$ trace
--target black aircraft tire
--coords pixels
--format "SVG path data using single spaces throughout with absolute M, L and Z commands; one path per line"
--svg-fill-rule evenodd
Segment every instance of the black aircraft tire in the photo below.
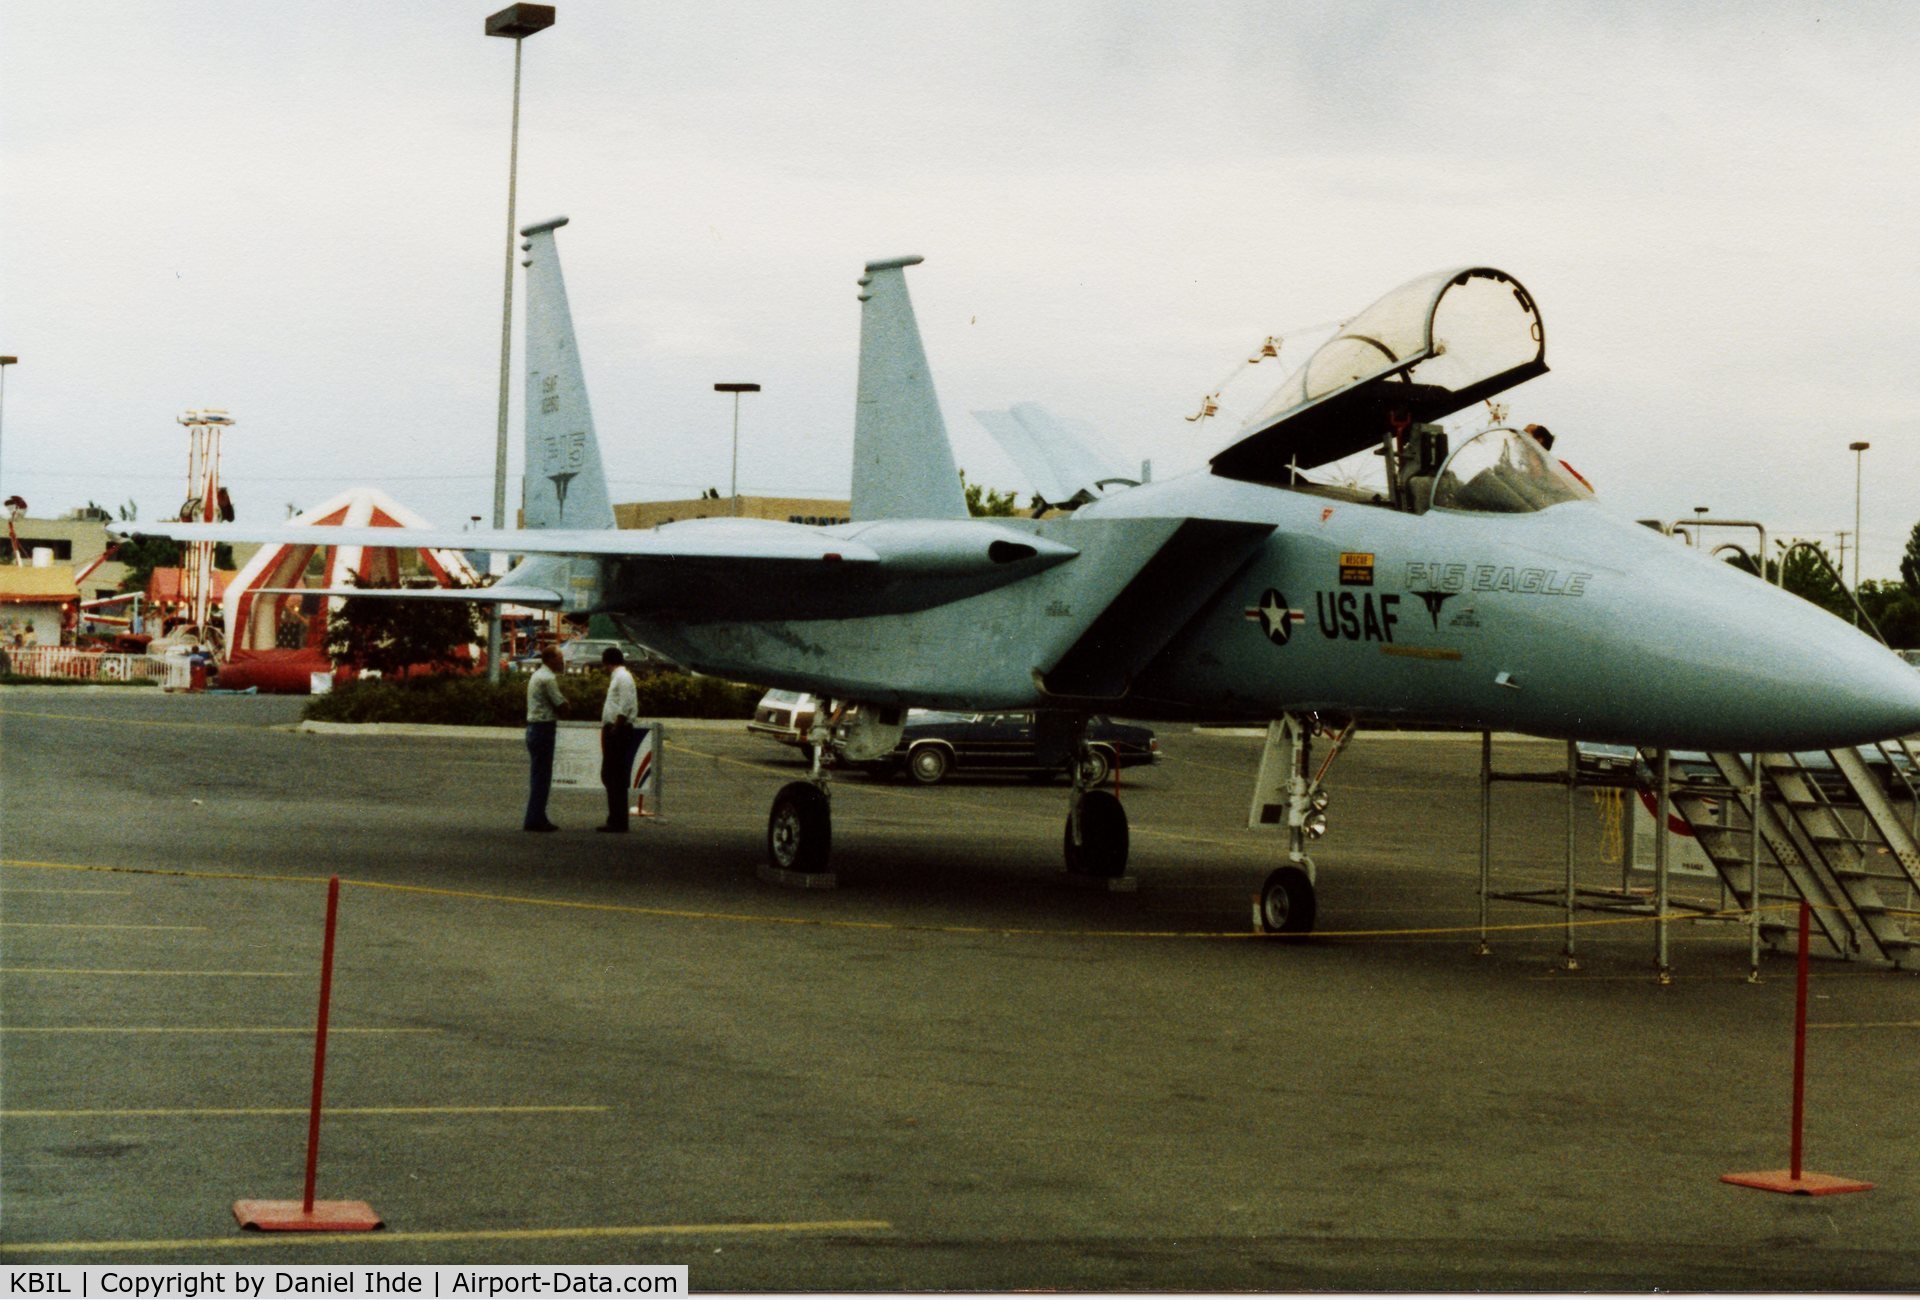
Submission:
M 1278 868 L 1269 875 L 1261 890 L 1259 906 L 1259 919 L 1262 930 L 1268 933 L 1306 934 L 1314 928 L 1317 912 L 1317 898 L 1312 882 L 1300 867 L 1289 865 Z
M 1101 878 L 1115 878 L 1124 875 L 1129 853 L 1129 831 L 1126 815 L 1120 801 L 1110 791 L 1088 791 L 1081 797 L 1081 844 L 1074 845 L 1072 818 L 1068 817 L 1064 834 L 1064 854 L 1067 870 L 1072 873 Z
M 780 870 L 803 873 L 817 873 L 826 869 L 831 847 L 831 818 L 827 797 L 817 786 L 806 782 L 793 782 L 781 788 L 772 804 L 767 830 L 767 854 L 769 865 Z

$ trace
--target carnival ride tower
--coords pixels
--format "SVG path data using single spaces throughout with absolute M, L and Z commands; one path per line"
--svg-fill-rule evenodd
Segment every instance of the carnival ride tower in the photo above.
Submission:
M 223 409 L 190 410 L 177 420 L 189 430 L 188 491 L 179 518 L 188 522 L 231 522 L 235 518 L 231 500 L 220 480 L 223 432 L 236 423 Z M 187 609 L 191 635 L 217 645 L 221 631 L 211 617 L 214 594 L 214 542 L 190 542 L 186 547 L 182 567 L 181 598 Z

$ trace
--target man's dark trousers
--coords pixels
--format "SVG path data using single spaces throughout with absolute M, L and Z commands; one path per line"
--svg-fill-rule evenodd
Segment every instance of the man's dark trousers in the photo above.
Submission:
M 526 729 L 526 744 L 530 757 L 529 795 L 522 827 L 527 830 L 537 830 L 549 824 L 547 809 L 555 755 L 557 723 L 553 721 L 528 722 Z
M 633 761 L 640 742 L 639 729 L 631 725 L 603 726 L 603 757 L 601 769 L 601 780 L 607 794 L 608 808 L 607 826 L 625 830 L 629 824 L 628 784 Z

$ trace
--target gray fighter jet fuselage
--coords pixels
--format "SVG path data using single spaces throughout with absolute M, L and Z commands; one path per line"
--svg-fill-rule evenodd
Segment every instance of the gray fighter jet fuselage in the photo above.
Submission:
M 905 706 L 1036 711 L 1073 755 L 1094 712 L 1158 720 L 1412 721 L 1659 746 L 1771 751 L 1834 747 L 1920 731 L 1920 675 L 1870 638 L 1806 602 L 1611 513 L 1533 433 L 1497 427 L 1451 439 L 1439 419 L 1546 371 L 1543 327 L 1534 301 L 1512 277 L 1487 267 L 1447 271 L 1405 284 L 1338 328 L 1204 471 L 1116 490 L 1072 484 L 1075 513 L 1040 519 L 970 519 L 905 284 L 909 257 L 869 263 L 864 278 L 851 523 L 828 527 L 739 519 L 699 519 L 637 531 L 616 530 L 553 236 L 565 218 L 529 227 L 525 529 L 412 534 L 408 545 L 501 549 L 524 558 L 484 597 L 615 618 L 632 638 L 699 672 L 813 692 L 857 708 L 843 732 L 821 725 L 813 779 L 783 788 L 769 817 L 768 856 L 779 870 L 823 870 L 830 841 L 825 754 L 857 760 L 891 752 Z M 1065 840 L 1069 869 L 1117 875 L 1127 858 L 1126 817 L 1111 792 L 1087 788 L 1076 763 Z M 1288 816 L 1295 847 L 1263 891 L 1263 923 L 1286 930 L 1312 926 L 1314 873 L 1299 836 L 1314 790 L 1297 740 Z M 390 529 L 266 529 L 181 524 L 140 527 L 177 537 L 392 546 Z M 1382 460 L 1385 486 L 1368 491 L 1312 479 L 1313 470 L 1372 448 Z M 1020 408 L 1021 436 L 1042 437 L 1047 424 Z

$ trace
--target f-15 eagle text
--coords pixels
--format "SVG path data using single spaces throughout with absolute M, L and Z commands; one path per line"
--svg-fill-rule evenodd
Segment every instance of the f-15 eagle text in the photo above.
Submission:
M 1409 588 L 1446 592 L 1512 592 L 1520 594 L 1583 596 L 1593 573 L 1488 564 L 1432 563 L 1414 561 L 1406 563 L 1404 585 Z

